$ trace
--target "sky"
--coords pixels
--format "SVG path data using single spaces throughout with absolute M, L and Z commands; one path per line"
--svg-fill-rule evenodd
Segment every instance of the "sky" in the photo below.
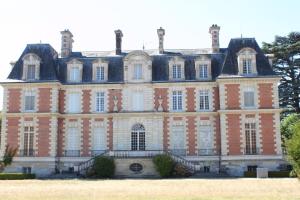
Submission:
M 209 48 L 211 42 L 208 30 L 212 24 L 217 24 L 221 27 L 220 34 L 220 46 L 226 48 L 231 38 L 242 37 L 255 37 L 258 43 L 273 42 L 275 35 L 286 35 L 292 31 L 300 31 L 299 14 L 300 0 L 290 0 L 281 1 L 273 0 L 146 0 L 42 0 L 28 0 L 24 1 L 16 0 L 2 0 L 0 6 L 0 82 L 6 79 L 11 69 L 10 62 L 18 60 L 26 45 L 32 43 L 49 43 L 60 53 L 60 30 L 69 29 L 74 35 L 73 51 L 102 51 L 115 49 L 115 37 L 114 30 L 121 29 L 123 34 L 122 48 L 128 50 L 142 49 L 143 45 L 148 49 L 158 48 L 157 28 L 162 27 L 166 30 L 164 45 L 165 49 L 176 49 Z M 0 111 L 2 108 L 3 92 L 0 88 Z

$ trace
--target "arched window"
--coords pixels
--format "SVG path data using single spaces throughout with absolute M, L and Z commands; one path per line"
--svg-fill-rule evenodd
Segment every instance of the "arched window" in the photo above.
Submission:
M 145 149 L 145 129 L 143 125 L 141 124 L 136 124 L 132 127 L 131 138 L 131 150 L 134 151 L 144 151 Z
M 256 52 L 254 49 L 248 48 L 243 48 L 243 49 L 239 51 L 237 55 L 238 57 L 239 74 L 242 75 L 246 76 L 249 75 L 255 75 L 257 74 L 256 65 Z

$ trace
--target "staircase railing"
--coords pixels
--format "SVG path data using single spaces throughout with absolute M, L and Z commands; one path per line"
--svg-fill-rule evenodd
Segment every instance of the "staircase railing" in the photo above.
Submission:
M 201 165 L 196 164 L 191 161 L 187 160 L 181 156 L 179 155 L 173 154 L 173 153 L 169 151 L 165 151 L 165 153 L 171 157 L 174 161 L 183 165 L 188 168 L 188 169 L 191 173 L 195 173 L 199 171 L 200 171 L 201 167 Z
M 95 156 L 94 156 L 88 160 L 80 163 L 79 164 L 77 167 L 77 173 L 78 175 L 85 171 L 86 172 L 94 163 L 95 158 L 102 156 L 108 155 L 106 154 L 110 151 L 106 150 L 105 151 L 100 154 L 99 154 Z

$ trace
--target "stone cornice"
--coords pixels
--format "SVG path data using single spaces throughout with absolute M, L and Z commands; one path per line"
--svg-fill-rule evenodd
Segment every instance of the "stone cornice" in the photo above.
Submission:
M 240 113 L 238 114 L 245 113 L 249 114 L 254 113 L 252 114 L 261 113 L 278 113 L 282 112 L 283 109 L 279 108 L 272 108 L 270 109 L 253 109 L 245 110 L 247 109 L 241 110 L 240 109 L 234 110 L 218 110 L 217 112 L 221 114 L 223 113 L 226 114 L 232 113 L 233 114 Z

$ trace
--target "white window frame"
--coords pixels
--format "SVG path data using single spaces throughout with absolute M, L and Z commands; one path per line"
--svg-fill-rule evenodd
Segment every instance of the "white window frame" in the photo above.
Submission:
M 199 67 L 199 79 L 208 79 L 208 65 L 206 64 L 200 64 Z
M 68 127 L 67 132 L 67 138 L 66 149 L 64 150 L 80 150 L 80 134 L 79 130 L 80 131 L 78 127 Z M 77 143 L 75 143 L 71 145 L 70 141 L 70 136 L 73 137 L 78 137 L 74 139 L 78 140 L 75 142 Z
M 101 82 L 99 81 L 104 81 L 105 79 L 105 67 L 103 66 L 97 66 L 96 69 L 96 73 L 95 80 Z
M 68 95 L 68 99 L 67 103 L 68 107 L 68 112 L 71 113 L 81 113 L 81 94 L 82 96 L 81 92 L 68 92 L 67 95 Z M 77 95 L 74 97 L 72 97 L 72 95 Z M 77 105 L 72 105 L 72 104 L 76 104 Z M 70 102 L 73 101 L 75 102 Z
M 243 74 L 247 75 L 248 74 L 252 74 L 252 70 L 253 72 L 252 67 L 253 69 L 252 64 L 252 59 L 247 58 L 242 60 L 243 64 Z
M 206 89 L 203 89 L 199 90 L 199 111 L 207 111 L 211 110 L 210 94 L 210 90 Z
M 172 110 L 175 111 L 180 112 L 178 111 L 183 111 L 183 104 L 184 98 L 183 91 L 181 90 L 173 90 L 172 93 Z
M 69 81 L 72 82 L 80 82 L 80 67 L 78 66 L 72 66 L 70 69 L 69 74 L 70 72 L 69 77 Z
M 99 58 L 94 61 L 93 62 L 92 67 L 93 65 L 93 81 L 98 82 L 104 82 L 108 80 L 108 61 L 105 60 L 101 58 Z M 99 71 L 97 70 L 100 69 Z
M 257 54 L 255 50 L 251 48 L 242 48 L 237 54 L 237 58 L 239 71 L 239 75 L 246 76 L 250 76 L 257 75 L 256 57 L 256 53 Z
M 68 82 L 81 82 L 82 80 L 82 74 L 83 66 L 82 62 L 81 62 L 76 59 L 73 59 L 67 63 L 67 78 Z M 75 74 L 73 70 L 75 69 L 78 69 L 78 74 Z
M 105 107 L 106 109 L 106 96 L 104 91 L 96 91 L 95 94 L 95 112 L 104 112 L 106 111 Z
M 201 55 L 199 58 L 195 59 L 195 65 L 196 75 L 196 79 L 202 81 L 211 80 L 211 58 L 205 55 Z M 203 70 L 204 72 L 203 67 L 207 68 L 206 69 L 206 76 L 201 76 L 204 75 Z
M 36 111 L 37 100 L 36 95 L 36 91 L 32 90 L 26 90 L 24 93 L 24 102 L 23 107 L 24 105 L 24 111 L 27 112 L 32 112 Z M 27 105 L 29 104 L 27 103 L 34 104 L 29 107 L 33 109 L 28 109 Z M 27 102 L 27 100 L 30 100 L 26 97 L 31 97 L 31 99 L 30 101 L 32 102 Z M 34 101 L 31 101 L 32 99 Z
M 242 94 L 241 97 L 242 101 L 242 105 L 241 107 L 245 109 L 253 109 L 257 108 L 257 98 L 256 87 L 254 86 L 244 86 L 242 90 Z M 247 92 L 251 93 L 249 92 L 253 93 L 253 99 L 254 105 L 246 105 L 245 97 L 245 93 L 249 93 Z
M 23 71 L 22 80 L 26 80 L 30 81 L 37 80 L 40 78 L 40 65 L 41 61 L 40 57 L 33 53 L 28 53 L 30 54 L 26 54 L 22 59 L 23 61 Z M 28 74 L 29 66 L 34 66 L 34 72 L 33 77 L 28 77 Z
M 173 81 L 180 80 L 185 80 L 185 64 L 184 66 L 185 61 L 184 59 L 178 56 L 174 56 L 176 57 L 172 57 L 169 61 L 169 80 L 175 80 Z
M 254 119 L 252 120 L 245 120 L 244 127 L 243 126 L 244 132 L 244 152 L 247 154 L 259 154 L 259 146 L 258 129 L 258 125 Z M 249 145 L 251 146 L 247 147 L 247 131 L 249 131 Z M 254 132 L 255 141 L 253 141 L 253 130 Z M 247 125 L 249 125 L 249 128 L 247 128 Z M 255 147 L 253 150 L 253 146 Z M 254 124 L 254 128 L 253 126 Z M 247 151 L 248 150 L 250 151 Z
M 137 63 L 133 65 L 133 80 L 142 80 L 143 78 L 143 65 L 139 63 Z
M 172 69 L 172 78 L 176 80 L 177 79 L 182 79 L 182 68 L 181 64 L 173 64 Z

